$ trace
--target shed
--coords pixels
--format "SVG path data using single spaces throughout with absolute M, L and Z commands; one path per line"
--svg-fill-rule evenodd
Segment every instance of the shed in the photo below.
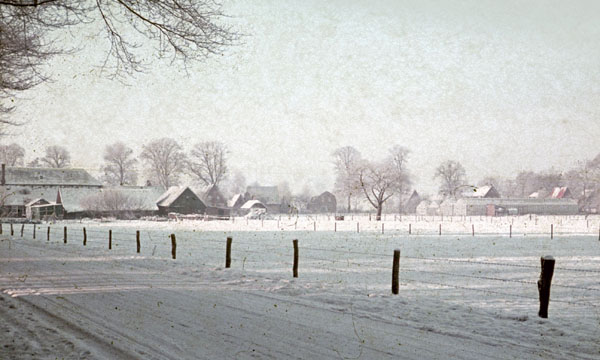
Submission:
M 463 193 L 463 196 L 469 198 L 499 198 L 500 196 L 499 192 L 497 191 L 493 185 L 484 185 L 486 186 L 475 187 L 470 191 Z

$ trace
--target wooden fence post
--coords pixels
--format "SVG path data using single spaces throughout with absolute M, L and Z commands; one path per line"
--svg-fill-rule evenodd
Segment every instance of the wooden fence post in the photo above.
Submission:
M 20 234 L 21 237 L 23 237 L 24 231 L 24 225 L 26 224 L 22 224 Z
M 113 230 L 109 229 L 109 239 L 108 248 L 109 250 L 112 249 L 112 231 Z
M 474 237 L 474 224 L 472 224 L 472 237 Z
M 360 231 L 359 226 L 359 222 L 357 222 L 357 233 L 361 232 Z
M 337 222 L 334 222 L 334 232 L 337 232 Z
M 64 235 L 63 240 L 66 245 L 67 242 L 67 228 L 68 227 L 64 226 Z
M 47 241 L 50 241 L 50 228 L 48 225 L 47 232 Z
M 33 224 L 33 239 L 36 239 L 36 226 L 37 225 Z
M 226 259 L 225 266 L 226 268 L 230 268 L 231 262 L 231 253 L 232 237 L 227 237 L 226 248 Z
M 512 238 L 512 223 L 509 227 L 509 237 Z
M 316 222 L 317 221 L 313 222 L 313 226 L 315 232 L 316 230 Z
M 138 229 L 136 232 L 136 252 L 139 253 L 140 253 L 141 248 L 140 237 L 140 232 Z
M 400 254 L 400 250 L 395 248 L 393 258 L 392 279 L 392 293 L 394 294 L 398 294 L 399 292 L 399 268 Z
M 176 259 L 176 238 L 175 234 L 171 234 L 170 237 L 171 237 L 172 251 L 172 259 Z
M 0 234 L 4 233 L 3 232 L 3 225 L 4 224 L 0 223 Z
M 298 259 L 299 255 L 298 252 L 299 252 L 298 247 L 298 240 L 294 238 L 293 243 L 294 252 L 293 271 L 293 277 L 296 278 L 298 277 Z
M 545 256 L 541 258 L 541 271 L 540 278 L 537 283 L 538 287 L 540 304 L 540 308 L 538 313 L 539 317 L 544 318 L 548 318 L 548 308 L 550 296 L 550 290 L 553 274 L 555 262 L 554 258 L 551 256 Z
M 10 227 L 10 231 L 12 237 L 14 234 L 13 224 L 11 222 Z
M 87 232 L 85 227 L 83 227 L 83 246 L 86 246 L 87 244 Z
M 551 224 L 551 235 L 550 233 L 551 237 L 550 235 L 551 239 L 553 239 L 553 224 Z
M 439 236 L 441 236 L 442 232 L 442 227 L 440 223 L 439 225 Z
M 411 235 L 411 229 L 412 231 L 411 226 L 412 225 L 410 222 L 409 225 L 408 234 Z

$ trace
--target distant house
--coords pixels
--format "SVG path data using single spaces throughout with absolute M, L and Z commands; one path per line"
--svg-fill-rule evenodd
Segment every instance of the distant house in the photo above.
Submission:
M 463 197 L 470 198 L 500 198 L 500 194 L 499 193 L 495 188 L 495 187 L 491 185 L 487 185 L 485 186 L 475 187 L 471 190 L 463 193 Z
M 542 199 L 548 197 L 550 194 L 551 193 L 547 190 L 543 188 L 541 188 L 536 191 L 532 193 L 528 196 L 528 198 L 537 199 Z
M 44 211 L 50 209 L 52 202 L 56 197 L 59 188 L 67 188 L 100 189 L 102 185 L 99 181 L 95 179 L 86 171 L 82 169 L 45 168 L 7 167 L 2 165 L 0 176 L 0 216 L 7 217 L 23 217 L 34 214 L 26 212 L 28 208 L 46 206 Z M 32 201 L 37 199 L 41 199 L 48 202 L 48 204 L 35 204 L 29 205 Z
M 217 185 L 209 185 L 211 186 L 206 186 L 198 188 L 191 189 L 197 194 L 207 207 L 214 207 L 223 208 L 227 207 L 227 201 L 221 192 Z
M 243 194 L 236 194 L 228 201 L 227 206 L 232 209 L 239 209 L 245 202 L 245 200 Z
M 309 202 L 307 206 L 307 211 L 315 213 L 336 213 L 337 204 L 336 197 L 330 192 L 326 191 L 321 194 L 317 196 L 312 197 Z
M 408 214 L 412 214 L 416 213 L 416 209 L 420 202 L 421 202 L 421 198 L 417 192 L 417 190 L 413 191 L 411 195 L 404 203 L 402 207 L 403 213 Z
M 427 215 L 430 216 L 434 216 L 439 214 L 439 203 L 436 201 L 431 201 L 427 209 Z
M 160 196 L 156 203 L 160 215 L 166 215 L 171 212 L 182 214 L 202 214 L 206 212 L 207 207 L 201 199 L 188 187 L 179 187 L 175 186 L 168 189 L 164 194 Z
M 27 205 L 31 203 L 32 201 L 42 199 L 49 202 L 54 200 L 56 197 L 57 189 L 56 187 L 34 186 L 19 186 L 8 185 L 4 186 L 0 186 L 0 216 L 5 217 L 25 217 Z
M 279 192 L 277 186 L 248 186 L 246 192 L 244 196 L 246 200 L 258 200 L 265 205 L 270 213 L 279 213 L 286 210 L 282 209 L 282 203 L 280 199 Z

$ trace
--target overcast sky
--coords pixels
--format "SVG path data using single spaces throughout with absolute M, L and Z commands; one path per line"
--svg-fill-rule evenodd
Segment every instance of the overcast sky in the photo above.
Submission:
M 410 166 L 418 191 L 435 192 L 434 168 L 447 158 L 462 162 L 472 183 L 488 175 L 504 174 L 512 176 L 524 169 L 569 168 L 579 159 L 591 158 L 600 152 L 600 1 L 373 1 L 341 0 L 335 1 L 241 0 L 224 2 L 235 26 L 247 36 L 243 44 L 230 49 L 223 55 L 189 67 L 189 74 L 164 62 L 156 62 L 151 72 L 129 79 L 128 85 L 102 77 L 97 69 L 105 49 L 95 39 L 77 33 L 67 40 L 84 47 L 73 55 L 55 58 L 51 63 L 52 81 L 22 94 L 15 117 L 28 123 L 8 142 L 17 141 L 27 148 L 30 160 L 47 145 L 60 144 L 70 148 L 76 167 L 99 168 L 105 144 L 120 140 L 127 142 L 138 152 L 144 142 L 168 135 L 180 141 L 187 149 L 201 140 L 221 140 L 230 147 L 230 166 L 241 170 L 249 180 L 272 185 L 286 179 L 298 191 L 308 181 L 318 190 L 330 189 L 334 183 L 330 153 L 339 146 L 354 145 L 366 158 L 382 158 L 394 143 L 411 148 Z

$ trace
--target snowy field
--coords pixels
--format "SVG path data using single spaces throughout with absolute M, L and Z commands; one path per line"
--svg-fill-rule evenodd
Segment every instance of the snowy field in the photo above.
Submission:
M 529 359 L 600 358 L 600 242 L 598 238 L 598 218 L 573 217 L 440 219 L 388 218 L 382 222 L 370 221 L 364 216 L 337 222 L 326 216 L 260 220 L 151 222 L 70 222 L 37 225 L 35 240 L 30 226 L 14 225 L 13 237 L 4 223 L 0 244 L 0 359 L 68 358 L 213 359 L 232 358 L 324 358 L 349 359 L 404 358 Z M 537 317 L 539 302 L 536 282 L 540 273 L 540 256 L 551 255 L 556 259 L 548 320 Z M 391 295 L 392 252 L 400 248 L 400 295 Z M 299 279 L 292 278 L 293 239 L 299 239 Z M 231 269 L 224 269 L 227 236 L 233 237 Z M 177 258 L 172 260 L 170 233 L 177 235 Z M 135 231 L 141 232 L 141 254 L 136 253 Z M 108 249 L 108 229 L 112 229 L 112 250 Z M 87 232 L 87 246 L 83 246 L 83 226 Z M 67 244 L 63 238 L 63 226 L 68 228 Z M 552 223 L 554 239 L 549 238 Z

